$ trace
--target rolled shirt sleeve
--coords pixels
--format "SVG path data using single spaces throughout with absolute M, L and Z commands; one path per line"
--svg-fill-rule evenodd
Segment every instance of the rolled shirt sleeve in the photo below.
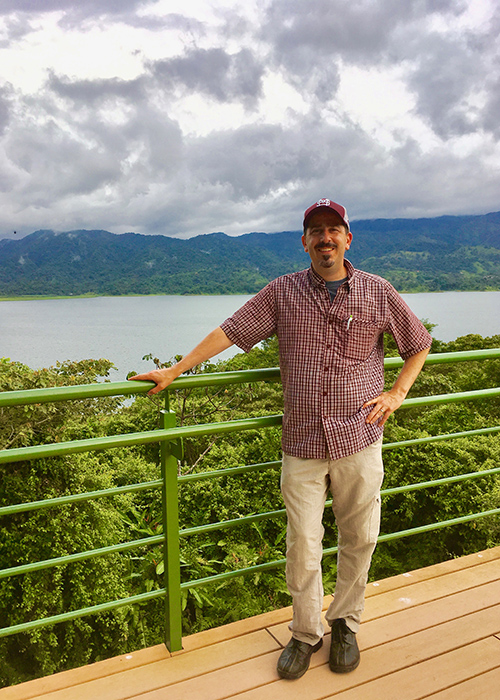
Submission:
M 222 329 L 231 341 L 247 353 L 258 343 L 276 333 L 277 311 L 274 299 L 273 289 L 276 285 L 276 281 L 269 284 L 220 325 Z

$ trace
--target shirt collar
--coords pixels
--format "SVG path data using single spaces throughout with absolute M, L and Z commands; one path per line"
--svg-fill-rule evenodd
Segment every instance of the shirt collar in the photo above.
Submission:
M 311 283 L 313 287 L 325 287 L 325 279 L 316 272 L 311 264 L 309 271 L 309 278 Z M 344 259 L 344 263 L 347 273 L 347 283 L 350 289 L 351 288 L 355 272 L 355 269 L 348 259 Z

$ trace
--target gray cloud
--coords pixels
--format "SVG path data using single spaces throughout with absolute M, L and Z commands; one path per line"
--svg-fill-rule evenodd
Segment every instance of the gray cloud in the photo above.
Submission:
M 114 158 L 97 148 L 89 148 L 49 122 L 44 125 L 27 125 L 17 129 L 7 143 L 6 154 L 18 170 L 18 183 L 13 183 L 19 202 L 25 205 L 48 208 L 60 198 L 93 192 L 119 175 L 119 167 Z
M 126 11 L 131 11 L 143 4 L 142 0 L 106 0 L 105 6 L 101 0 L 61 0 L 23 0 L 2 0 L 0 7 L 0 14 L 8 14 L 16 12 L 20 12 L 30 14 L 37 14 L 56 11 L 60 10 L 75 14 L 80 13 L 86 16 L 109 14 L 120 14 Z
M 421 21 L 432 14 L 459 15 L 466 7 L 466 3 L 455 0 L 423 0 L 415 2 L 401 2 L 397 0 L 381 0 L 377 2 L 365 0 L 319 0 L 313 3 L 285 0 L 273 0 L 269 5 L 261 36 L 271 47 L 270 55 L 273 65 L 281 69 L 287 80 L 304 95 L 324 102 L 334 99 L 340 82 L 341 65 L 348 63 L 365 67 L 390 66 L 412 58 L 408 51 L 408 42 L 416 44 L 427 35 Z
M 477 128 L 478 115 L 471 110 L 467 100 L 471 93 L 476 93 L 485 87 L 485 77 L 479 54 L 471 51 L 464 41 L 459 42 L 436 35 L 432 35 L 420 43 L 421 57 L 418 66 L 407 83 L 417 96 L 417 112 L 428 120 L 435 132 L 444 139 L 457 135 L 470 133 Z
M 59 21 L 60 26 L 67 28 L 81 27 L 81 23 L 86 20 L 106 18 L 136 27 L 157 31 L 170 27 L 181 28 L 191 31 L 200 30 L 203 24 L 194 19 L 187 19 L 178 14 L 170 14 L 165 17 L 141 16 L 136 14 L 136 10 L 144 4 L 143 0 L 107 0 L 105 3 L 99 0 L 3 0 L 0 4 L 0 15 L 12 15 L 11 21 L 14 39 L 16 31 L 20 32 L 19 37 L 32 30 L 31 25 L 27 22 L 27 18 L 59 11 L 63 13 Z
M 123 99 L 133 103 L 144 98 L 145 83 L 143 79 L 125 80 L 117 78 L 90 80 L 75 80 L 65 76 L 59 76 L 50 70 L 47 88 L 63 98 L 68 99 L 75 103 L 92 104 L 105 102 L 110 99 L 114 100 Z
M 24 36 L 30 33 L 33 29 L 31 22 L 16 15 L 11 17 L 6 17 L 4 24 L 5 29 L 3 34 L 0 38 L 0 49 L 6 49 L 13 45 L 15 46 Z
M 312 64 L 329 56 L 341 56 L 353 61 L 374 63 L 386 58 L 391 46 L 391 37 L 399 26 L 415 22 L 431 14 L 460 14 L 466 6 L 465 0 L 425 0 L 406 2 L 398 0 L 333 0 L 318 0 L 313 3 L 305 3 L 300 0 L 273 0 L 269 6 L 263 36 L 275 46 L 275 61 L 283 61 L 286 66 L 296 70 L 305 61 L 305 71 Z M 294 51 L 299 51 L 301 58 L 300 64 L 294 57 Z
M 9 88 L 5 87 L 0 89 L 0 135 L 4 133 L 10 120 L 10 108 L 11 104 L 10 97 L 10 92 Z
M 192 140 L 188 152 L 188 170 L 197 173 L 199 178 L 213 186 L 221 185 L 228 188 L 236 202 L 246 198 L 257 199 L 281 188 L 310 187 L 311 182 L 329 182 L 345 189 L 344 179 L 351 163 L 356 162 L 358 166 L 372 158 L 372 154 L 382 152 L 363 132 L 353 127 L 331 126 L 309 116 L 297 120 L 294 125 L 287 128 L 277 125 L 250 125 Z
M 498 77 L 490 83 L 489 87 L 488 94 L 482 114 L 482 125 L 485 130 L 491 132 L 496 139 L 500 138 L 500 121 L 499 117 L 500 113 L 500 77 Z M 500 60 L 496 68 L 496 75 L 500 76 Z
M 152 74 L 160 86 L 168 90 L 172 90 L 176 87 L 182 87 L 191 92 L 202 92 L 221 102 L 240 100 L 248 107 L 253 106 L 262 92 L 262 79 L 264 68 L 251 51 L 245 48 L 234 54 L 230 54 L 221 48 L 205 49 L 194 48 L 188 50 L 184 56 L 177 57 L 156 62 L 151 65 Z

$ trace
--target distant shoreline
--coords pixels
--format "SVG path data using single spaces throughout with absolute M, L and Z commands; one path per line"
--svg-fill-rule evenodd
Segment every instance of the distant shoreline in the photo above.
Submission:
M 170 296 L 187 296 L 191 297 L 202 296 L 212 296 L 216 297 L 223 296 L 252 296 L 251 294 L 240 292 L 235 292 L 230 294 L 204 294 L 200 293 L 192 294 L 170 294 L 156 293 L 146 294 L 134 293 L 118 295 L 111 294 L 91 293 L 76 295 L 32 295 L 10 296 L 0 296 L 0 302 L 7 301 L 31 301 L 44 300 L 67 299 L 106 298 L 124 298 L 147 297 Z M 500 289 L 487 288 L 479 290 L 457 289 L 426 290 L 398 291 L 399 294 L 437 294 L 450 292 L 457 293 L 469 293 L 498 292 Z
M 170 296 L 243 296 L 247 296 L 248 294 L 236 292 L 232 294 L 168 294 L 159 293 L 143 294 L 138 293 L 122 294 L 113 294 L 91 293 L 76 295 L 39 295 L 5 296 L 0 296 L 0 302 L 5 301 L 31 301 L 42 300 L 65 299 L 107 298 L 124 298 L 147 297 Z M 485 290 L 488 291 L 495 291 L 493 290 Z

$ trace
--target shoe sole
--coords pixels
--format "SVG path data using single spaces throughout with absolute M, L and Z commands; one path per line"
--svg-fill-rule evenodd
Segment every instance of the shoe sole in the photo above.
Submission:
M 356 663 L 350 666 L 334 666 L 329 664 L 329 667 L 332 672 L 340 674 L 344 673 L 348 673 L 353 671 L 358 667 L 360 663 L 360 659 L 358 659 Z

